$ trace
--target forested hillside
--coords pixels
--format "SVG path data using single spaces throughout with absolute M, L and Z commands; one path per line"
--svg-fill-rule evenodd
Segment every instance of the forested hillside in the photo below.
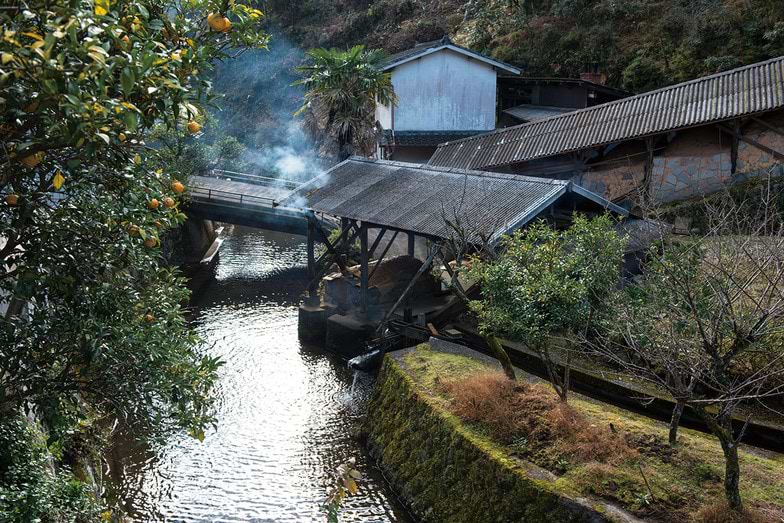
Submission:
M 457 42 L 525 68 L 527 74 L 572 77 L 591 69 L 606 73 L 609 84 L 635 91 L 643 91 L 784 54 L 784 3 L 780 0 L 383 0 L 370 1 L 350 0 L 327 1 L 322 0 L 270 0 L 259 2 L 274 23 L 282 27 L 285 34 L 302 47 L 327 46 L 341 47 L 362 42 L 394 53 L 420 42 L 449 35 Z

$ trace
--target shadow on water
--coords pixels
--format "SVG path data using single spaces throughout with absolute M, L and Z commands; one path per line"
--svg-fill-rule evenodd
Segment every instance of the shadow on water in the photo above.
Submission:
M 355 436 L 363 414 L 363 405 L 372 384 L 367 377 L 359 377 L 352 390 L 353 375 L 343 361 L 317 347 L 303 346 L 297 338 L 297 304 L 306 283 L 304 239 L 282 234 L 235 227 L 228 229 L 214 279 L 193 303 L 193 323 L 209 351 L 225 360 L 218 389 L 217 428 L 209 432 L 203 443 L 180 435 L 154 449 L 126 440 L 117 442 L 110 456 L 115 481 L 126 494 L 123 503 L 134 521 L 231 522 L 284 522 L 327 521 L 321 508 L 333 469 L 353 456 L 365 476 L 358 495 L 348 499 L 341 513 L 341 521 L 383 522 L 411 521 Z

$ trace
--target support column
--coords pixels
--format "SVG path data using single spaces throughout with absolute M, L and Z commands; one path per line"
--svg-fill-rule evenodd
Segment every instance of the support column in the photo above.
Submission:
M 315 279 L 316 274 L 315 261 L 315 217 L 308 218 L 307 239 L 307 269 L 308 281 L 311 282 Z M 313 305 L 318 302 L 318 293 L 317 288 L 318 287 L 308 290 L 307 304 Z
M 415 240 L 416 236 L 413 232 L 409 232 L 408 235 L 408 255 L 412 257 L 416 256 L 415 255 Z
M 368 229 L 367 224 L 363 223 L 360 227 L 360 233 L 361 257 L 360 261 L 361 277 L 361 285 L 360 289 L 361 303 L 361 310 L 363 314 L 367 314 L 368 310 L 368 298 L 369 276 L 368 234 Z

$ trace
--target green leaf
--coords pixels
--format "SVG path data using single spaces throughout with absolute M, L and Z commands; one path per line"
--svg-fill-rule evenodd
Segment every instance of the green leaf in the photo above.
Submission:
M 121 82 L 123 91 L 126 97 L 130 96 L 133 91 L 134 86 L 136 78 L 134 73 L 132 69 L 126 66 L 122 71 L 121 76 Z

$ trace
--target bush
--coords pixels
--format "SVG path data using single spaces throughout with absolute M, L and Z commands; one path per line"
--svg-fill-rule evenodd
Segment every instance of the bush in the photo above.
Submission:
M 488 372 L 445 383 L 443 387 L 452 400 L 451 410 L 464 421 L 475 423 L 489 432 L 492 437 L 505 444 L 520 447 L 519 441 L 525 441 L 524 447 L 532 454 L 537 454 L 535 461 L 544 461 L 556 469 L 564 469 L 563 463 L 570 461 L 587 462 L 591 461 L 614 462 L 635 456 L 636 452 L 630 448 L 622 437 L 606 428 L 589 423 L 583 415 L 559 401 L 557 396 L 544 386 L 512 381 L 499 372 Z
M 47 448 L 43 433 L 19 416 L 6 416 L 0 419 L 0 521 L 83 522 L 96 520 L 98 516 L 98 504 L 90 492 L 89 486 L 75 479 L 67 469 L 55 470 L 51 464 L 55 461 Z

